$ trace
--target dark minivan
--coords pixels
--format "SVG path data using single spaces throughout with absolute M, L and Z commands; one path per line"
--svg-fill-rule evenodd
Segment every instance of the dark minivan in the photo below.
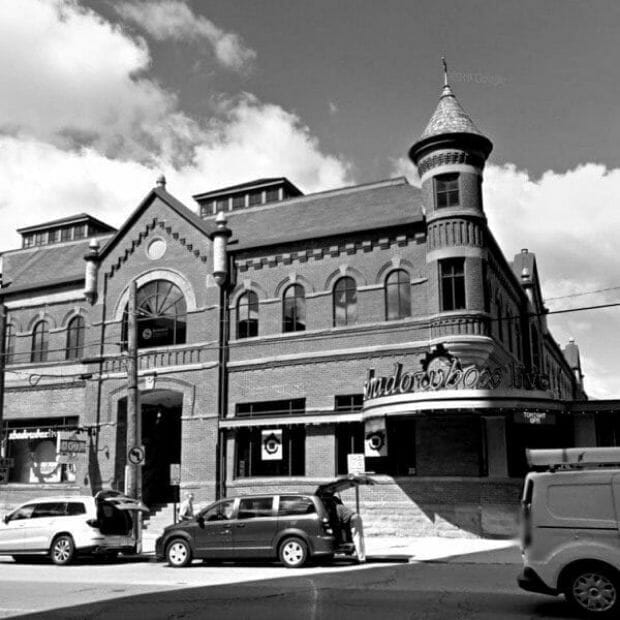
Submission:
M 223 499 L 212 504 L 203 510 L 193 519 L 168 526 L 156 543 L 156 555 L 158 559 L 165 559 L 171 567 L 182 567 L 188 565 L 194 558 L 211 560 L 262 559 L 279 559 L 283 565 L 291 568 L 302 567 L 310 557 L 331 558 L 340 546 L 332 503 L 334 494 L 356 485 L 373 483 L 370 478 L 358 476 L 349 476 L 319 487 L 314 494 L 300 493 L 290 493 L 255 495 Z

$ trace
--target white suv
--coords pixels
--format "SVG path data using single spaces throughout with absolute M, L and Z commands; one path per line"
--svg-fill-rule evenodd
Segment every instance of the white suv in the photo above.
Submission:
M 133 520 L 131 515 L 138 511 L 149 512 L 144 504 L 113 491 L 103 491 L 94 496 L 60 496 L 37 499 L 25 503 L 4 517 L 0 523 L 0 554 L 12 555 L 17 562 L 32 556 L 48 554 L 54 563 L 60 565 L 69 564 L 77 554 L 103 554 L 111 556 L 119 552 L 135 552 L 136 541 L 133 532 Z
M 525 480 L 522 502 L 521 527 L 521 543 L 524 568 L 518 579 L 519 585 L 525 590 L 552 595 L 563 594 L 576 611 L 593 618 L 620 618 L 620 448 L 571 448 L 560 450 L 528 450 L 528 460 L 532 467 L 545 467 L 547 471 L 529 473 Z

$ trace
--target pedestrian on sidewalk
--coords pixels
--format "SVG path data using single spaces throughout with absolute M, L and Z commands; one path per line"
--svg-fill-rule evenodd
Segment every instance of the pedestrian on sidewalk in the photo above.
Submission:
M 185 521 L 193 519 L 194 515 L 193 499 L 194 497 L 191 492 L 187 492 L 184 501 L 180 503 L 178 514 L 179 521 Z
M 359 514 L 343 504 L 339 497 L 334 497 L 338 519 L 341 529 L 348 534 L 347 539 L 353 541 L 357 557 L 358 562 L 362 563 L 366 561 L 364 534 L 362 518 Z

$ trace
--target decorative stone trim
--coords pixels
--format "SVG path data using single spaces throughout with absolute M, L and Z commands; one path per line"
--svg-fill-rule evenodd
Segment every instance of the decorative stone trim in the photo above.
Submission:
M 442 220 L 428 224 L 428 243 L 429 251 L 438 248 L 456 246 L 464 246 L 483 247 L 485 241 L 484 228 L 479 222 L 459 218 Z
M 466 164 L 481 168 L 484 166 L 484 161 L 481 157 L 462 151 L 449 151 L 432 155 L 422 160 L 418 166 L 419 175 L 422 176 L 430 170 L 438 166 L 454 164 Z

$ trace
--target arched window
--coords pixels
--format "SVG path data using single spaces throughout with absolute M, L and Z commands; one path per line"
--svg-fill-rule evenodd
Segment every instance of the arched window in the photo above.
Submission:
M 83 354 L 84 341 L 85 325 L 84 317 L 78 316 L 72 318 L 68 325 L 67 332 L 66 357 L 67 360 L 80 358 Z
M 344 326 L 353 324 L 357 322 L 357 292 L 355 280 L 350 277 L 342 277 L 336 283 L 333 290 L 333 326 Z
M 5 332 L 5 364 L 12 364 L 14 361 L 15 333 L 14 326 L 10 323 L 6 325 Z
M 182 344 L 186 343 L 186 304 L 184 296 L 180 288 L 168 280 L 153 280 L 138 289 L 136 299 L 137 329 L 138 334 L 137 339 L 139 348 L 146 348 Z M 124 309 L 122 339 L 125 344 L 127 343 L 127 308 Z
M 301 285 L 293 284 L 285 290 L 283 298 L 283 332 L 305 331 L 306 323 L 306 315 L 305 294 L 304 289 Z
M 258 336 L 258 296 L 253 291 L 249 291 L 241 295 L 237 303 L 237 338 L 245 338 Z
M 32 337 L 31 358 L 31 362 L 46 362 L 48 357 L 49 337 L 49 327 L 47 322 L 43 320 L 38 322 L 33 329 Z
M 406 271 L 399 269 L 391 272 L 387 277 L 385 286 L 386 316 L 386 320 L 396 320 L 411 316 L 411 306 L 410 279 L 409 275 Z

